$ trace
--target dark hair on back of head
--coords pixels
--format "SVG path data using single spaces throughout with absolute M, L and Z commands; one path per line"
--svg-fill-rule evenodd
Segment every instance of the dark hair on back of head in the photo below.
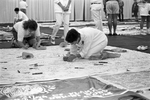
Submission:
M 78 41 L 76 40 L 80 37 L 80 33 L 75 29 L 70 29 L 72 30 L 69 30 L 66 36 L 65 40 L 69 43 L 73 43 L 74 41 Z
M 19 8 L 15 8 L 14 11 L 19 11 Z
M 23 23 L 23 27 L 25 30 L 29 29 L 33 31 L 35 31 L 36 30 L 38 26 L 36 22 L 37 21 L 35 21 L 31 19 L 28 20 Z

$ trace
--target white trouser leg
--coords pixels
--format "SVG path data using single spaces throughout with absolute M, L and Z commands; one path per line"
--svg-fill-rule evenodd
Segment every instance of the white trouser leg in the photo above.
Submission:
M 62 23 L 63 19 L 63 14 L 61 13 L 55 13 L 56 18 L 56 22 L 54 28 L 53 26 L 52 38 L 56 37 L 56 35 Z
M 64 13 L 63 17 L 64 23 L 64 37 L 66 37 L 66 35 L 69 29 L 69 25 L 70 17 L 70 13 Z
M 101 30 L 102 32 L 103 30 L 102 25 L 103 27 L 102 23 L 102 19 L 101 10 L 91 10 L 92 14 L 92 18 L 94 21 L 97 29 Z
M 99 55 L 100 55 L 100 54 L 104 49 L 107 45 L 108 44 L 108 40 L 107 39 L 103 41 L 97 45 L 93 47 L 91 47 L 91 48 L 87 54 L 85 58 L 89 58 L 90 56 Z

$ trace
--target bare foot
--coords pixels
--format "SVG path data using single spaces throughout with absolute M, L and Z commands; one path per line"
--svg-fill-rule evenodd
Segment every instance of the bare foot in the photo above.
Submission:
M 102 60 L 110 58 L 118 58 L 122 55 L 121 54 L 113 53 L 104 52 L 100 55 L 95 56 L 91 56 L 90 55 L 89 60 Z

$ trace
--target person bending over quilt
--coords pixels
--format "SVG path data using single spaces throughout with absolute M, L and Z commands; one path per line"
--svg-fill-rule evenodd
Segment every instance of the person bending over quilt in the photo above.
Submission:
M 41 46 L 40 45 L 41 42 L 40 37 L 40 30 L 38 25 L 37 22 L 31 19 L 30 19 L 28 20 L 21 21 L 17 23 L 13 26 L 12 31 L 14 38 L 13 45 L 14 43 L 15 47 L 17 47 L 27 49 L 30 47 L 32 47 L 36 49 L 41 49 L 39 50 L 43 49 L 47 49 Z
M 120 54 L 116 54 L 105 52 L 104 53 L 104 48 L 107 46 L 108 42 L 107 36 L 101 31 L 97 29 L 89 27 L 84 27 L 86 28 L 78 29 L 79 30 L 74 29 L 70 29 L 67 34 L 65 39 L 66 41 L 67 42 L 71 44 L 71 46 L 70 50 L 66 56 L 64 56 L 63 60 L 66 61 L 72 62 L 73 61 L 77 58 L 88 59 L 92 60 L 101 59 L 111 58 L 120 57 Z
M 19 8 L 15 8 L 14 10 L 16 14 L 16 17 L 14 19 L 14 24 L 20 21 L 27 20 L 29 19 L 26 14 L 19 10 Z

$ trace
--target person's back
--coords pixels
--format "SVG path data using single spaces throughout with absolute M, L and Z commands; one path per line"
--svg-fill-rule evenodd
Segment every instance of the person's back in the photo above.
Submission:
M 78 30 L 83 36 L 85 36 L 86 39 L 88 36 L 89 40 L 90 38 L 89 43 L 91 39 L 92 40 L 95 40 L 92 42 L 96 41 L 97 42 L 104 41 L 106 37 L 106 35 L 104 34 L 105 33 L 97 29 L 88 27 L 86 27 Z
M 21 11 L 19 11 L 18 14 L 18 19 L 24 20 L 28 20 L 28 18 L 26 14 Z

